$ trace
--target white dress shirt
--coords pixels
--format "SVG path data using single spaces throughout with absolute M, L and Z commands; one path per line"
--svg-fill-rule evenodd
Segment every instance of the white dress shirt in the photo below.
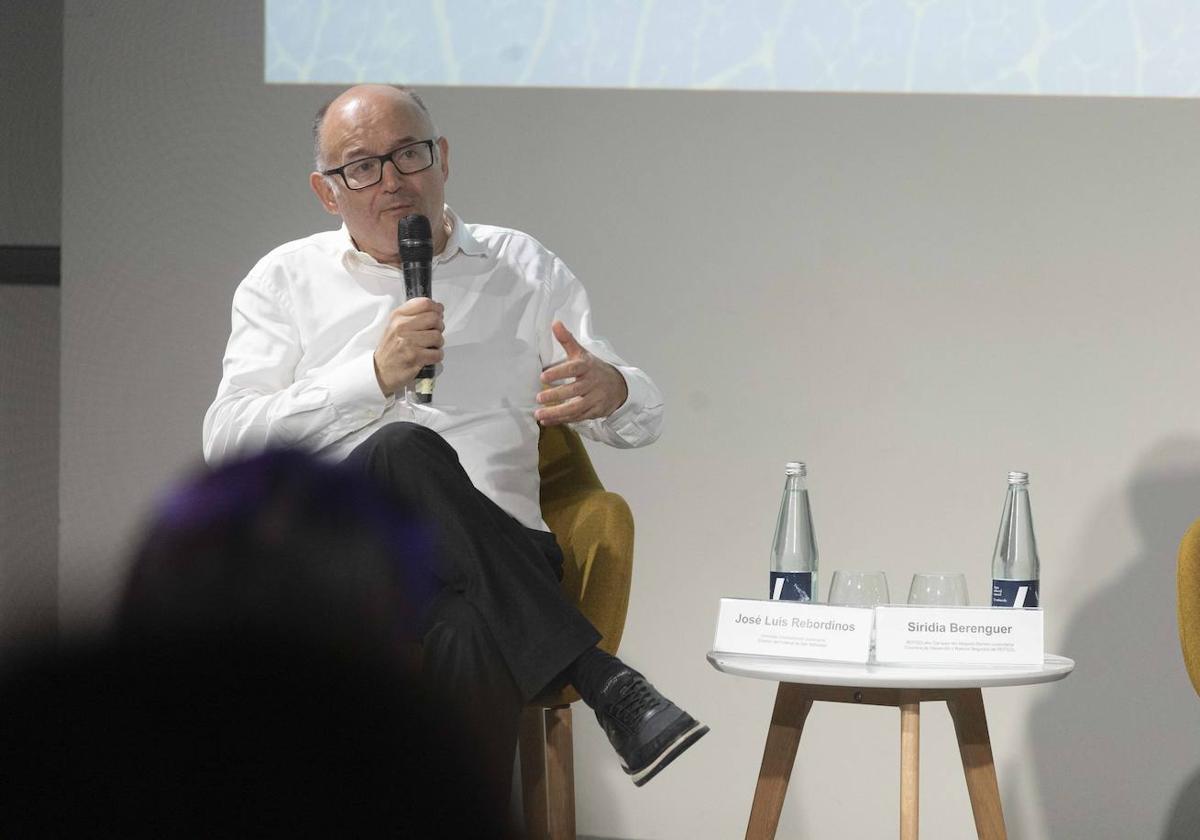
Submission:
M 538 425 L 533 416 L 542 370 L 567 358 L 551 331 L 552 321 L 561 320 L 586 350 L 617 367 L 627 381 L 628 399 L 610 417 L 571 424 L 582 435 L 623 449 L 648 444 L 661 434 L 662 394 L 645 373 L 626 364 L 592 328 L 589 302 L 583 287 L 562 261 L 527 234 L 504 228 L 464 223 L 446 207 L 453 226 L 444 251 L 433 260 L 433 297 L 444 305 L 445 345 L 431 404 L 418 404 L 402 394 L 385 398 L 376 379 L 373 356 L 391 311 L 406 301 L 402 272 L 358 250 L 345 226 L 282 245 L 266 255 L 240 284 L 233 299 L 231 332 L 217 394 L 203 421 L 203 452 L 209 463 L 275 445 L 296 445 L 338 461 L 387 422 L 411 421 L 437 431 L 453 446 L 473 484 L 525 526 L 546 530 L 539 508 Z

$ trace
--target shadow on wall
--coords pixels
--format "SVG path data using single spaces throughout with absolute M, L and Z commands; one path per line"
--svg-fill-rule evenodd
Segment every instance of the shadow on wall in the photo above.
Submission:
M 576 815 L 578 825 L 595 828 L 597 823 L 608 822 L 604 835 L 580 834 L 577 840 L 637 840 L 633 837 L 610 836 L 607 832 L 617 832 L 623 835 L 629 830 L 630 814 L 622 813 L 620 784 L 624 779 L 624 774 L 619 778 L 612 773 L 614 761 L 612 752 L 597 723 L 593 712 L 580 702 L 572 705 L 572 724 L 575 749 Z M 584 766 L 583 762 L 592 762 L 595 766 Z M 623 782 L 632 790 L 633 784 Z
M 1153 446 L 1139 462 L 1125 497 L 1106 501 L 1093 517 L 1073 567 L 1085 576 L 1098 558 L 1108 558 L 1120 543 L 1119 524 L 1131 510 L 1139 545 L 1109 582 L 1078 610 L 1064 637 L 1061 653 L 1077 660 L 1077 670 L 1033 707 L 1029 739 L 1047 836 L 1102 838 L 1154 837 L 1167 825 L 1165 838 L 1197 837 L 1195 828 L 1179 833 L 1178 822 L 1194 826 L 1200 799 L 1200 702 L 1193 692 L 1184 668 L 1177 634 L 1175 578 L 1179 540 L 1200 513 L 1200 437 L 1174 437 Z M 1173 814 L 1166 814 L 1162 801 L 1172 802 Z
M 1173 805 L 1170 821 L 1163 836 L 1163 840 L 1193 840 L 1200 836 L 1200 770 L 1196 771 L 1186 785 L 1180 791 Z

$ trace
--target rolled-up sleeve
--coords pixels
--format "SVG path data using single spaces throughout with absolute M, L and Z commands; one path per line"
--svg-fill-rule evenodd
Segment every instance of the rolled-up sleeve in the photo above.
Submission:
M 550 328 L 554 320 L 561 320 L 584 348 L 597 357 L 613 365 L 625 379 L 628 391 L 626 402 L 609 416 L 570 424 L 571 428 L 588 438 L 620 448 L 640 447 L 654 442 L 661 435 L 663 420 L 663 397 L 658 387 L 644 371 L 625 362 L 605 339 L 595 333 L 592 322 L 590 303 L 584 287 L 561 260 L 554 256 L 550 270 L 548 316 L 542 320 L 544 332 L 541 341 L 544 368 L 563 361 L 566 357 L 565 351 L 553 337 Z

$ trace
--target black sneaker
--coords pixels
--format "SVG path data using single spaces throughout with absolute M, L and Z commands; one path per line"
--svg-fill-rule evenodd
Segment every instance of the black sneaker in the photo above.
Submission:
M 663 696 L 639 673 L 630 669 L 625 669 L 608 680 L 602 689 L 595 710 L 597 719 L 621 759 L 624 771 L 632 777 L 635 785 L 642 786 L 710 730 Z

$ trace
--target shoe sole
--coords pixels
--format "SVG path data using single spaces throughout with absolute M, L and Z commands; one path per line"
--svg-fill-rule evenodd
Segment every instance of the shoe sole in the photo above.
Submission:
M 696 722 L 691 728 L 686 730 L 660 753 L 656 759 L 643 768 L 637 771 L 631 771 L 627 767 L 623 767 L 626 773 L 630 775 L 635 785 L 639 787 L 645 784 L 709 731 L 709 727 Z

